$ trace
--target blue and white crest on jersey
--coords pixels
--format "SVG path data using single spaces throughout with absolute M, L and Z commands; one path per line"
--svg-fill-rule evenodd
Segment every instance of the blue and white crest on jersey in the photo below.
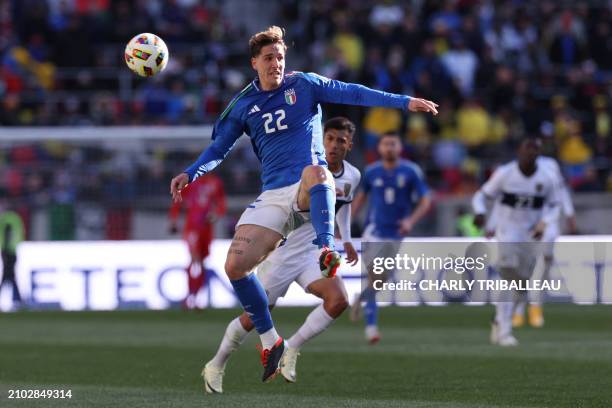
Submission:
M 297 97 L 294 88 L 290 88 L 290 89 L 285 90 L 284 96 L 285 94 L 285 100 L 288 105 L 293 105 L 296 103 L 297 99 Z

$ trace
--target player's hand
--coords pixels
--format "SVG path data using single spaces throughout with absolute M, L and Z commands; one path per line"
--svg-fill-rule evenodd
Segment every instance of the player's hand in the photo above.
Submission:
M 487 229 L 485 232 L 485 238 L 490 239 L 494 237 L 495 235 L 495 231 L 490 229 Z
M 178 228 L 176 224 L 171 224 L 169 228 L 169 233 L 173 235 L 177 233 L 178 232 Z
M 351 242 L 346 242 L 343 244 L 346 254 L 346 259 L 348 264 L 352 266 L 356 265 L 359 259 L 358 254 Z
M 432 113 L 436 116 L 438 113 L 437 108 L 439 105 L 431 101 L 419 98 L 411 98 L 408 105 L 408 110 L 414 112 L 428 112 Z
M 171 181 L 170 192 L 172 196 L 173 202 L 182 202 L 181 190 L 189 183 L 189 177 L 186 173 L 182 173 L 174 177 Z
M 414 222 L 409 218 L 404 218 L 398 223 L 400 224 L 399 231 L 400 235 L 405 236 L 403 235 L 408 235 L 412 230 L 414 226 Z
M 578 231 L 576 219 L 575 214 L 571 216 L 567 217 L 567 224 L 568 234 L 573 235 L 579 234 L 578 233 Z
M 473 223 L 476 227 L 481 228 L 483 228 L 485 224 L 485 215 L 483 214 L 476 214 L 473 219 Z
M 543 236 L 544 232 L 546 228 L 546 224 L 542 221 L 541 221 L 536 224 L 532 231 L 532 237 L 536 240 L 540 240 Z

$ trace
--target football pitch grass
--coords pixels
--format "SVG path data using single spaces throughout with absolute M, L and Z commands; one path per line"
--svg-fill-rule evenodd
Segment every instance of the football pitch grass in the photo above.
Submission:
M 364 343 L 362 324 L 352 324 L 345 314 L 327 331 L 304 347 L 298 362 L 298 383 L 289 385 L 280 377 L 270 384 L 262 384 L 260 378 L 262 370 L 254 347 L 257 337 L 252 335 L 232 357 L 226 370 L 223 395 L 204 395 L 199 374 L 203 365 L 214 353 L 228 321 L 236 315 L 238 310 L 89 312 L 23 312 L 0 315 L 0 407 L 214 407 L 218 406 L 237 407 L 388 407 L 397 406 L 451 408 L 478 407 L 612 407 L 612 306 L 549 305 L 545 308 L 547 323 L 544 329 L 523 328 L 516 332 L 521 344 L 518 348 L 500 348 L 487 344 L 492 307 L 456 306 L 445 307 L 382 308 L 380 315 L 382 341 L 374 347 Z M 72 391 L 72 398 L 63 400 L 27 400 L 7 399 L 10 389 L 60 389 Z M 279 333 L 290 335 L 302 322 L 311 308 L 280 308 L 273 313 Z

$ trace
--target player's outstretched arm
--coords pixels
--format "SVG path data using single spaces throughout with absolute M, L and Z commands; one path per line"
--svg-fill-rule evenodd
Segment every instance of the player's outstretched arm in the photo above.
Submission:
M 431 101 L 419 98 L 413 98 L 405 95 L 401 95 L 375 90 L 359 84 L 350 83 L 334 80 L 312 73 L 306 73 L 304 77 L 313 85 L 316 98 L 321 102 L 344 104 L 364 106 L 377 106 L 393 108 L 415 112 L 430 112 L 436 115 L 438 105 Z
M 170 191 L 172 197 L 173 203 L 178 203 L 182 201 L 181 191 L 186 187 L 189 182 L 189 178 L 188 174 L 184 173 L 180 173 L 180 174 L 176 176 L 171 180 Z
M 243 123 L 238 119 L 233 117 L 231 112 L 227 117 L 223 117 L 215 124 L 212 137 L 213 143 L 204 150 L 195 162 L 181 173 L 174 177 L 171 182 L 170 192 L 174 201 L 181 202 L 181 190 L 189 183 L 218 166 L 229 153 L 244 130 Z
M 434 116 L 438 114 L 437 108 L 438 104 L 428 100 L 419 98 L 411 98 L 408 104 L 408 110 L 414 112 L 425 112 L 434 114 Z

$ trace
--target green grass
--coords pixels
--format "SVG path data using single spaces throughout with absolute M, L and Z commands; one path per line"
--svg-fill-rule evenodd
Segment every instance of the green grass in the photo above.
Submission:
M 521 329 L 516 333 L 522 345 L 514 349 L 504 349 L 488 345 L 488 322 L 492 313 L 492 307 L 442 307 L 386 308 L 381 310 L 382 343 L 374 347 L 364 344 L 362 325 L 350 323 L 345 315 L 328 331 L 305 346 L 298 362 L 298 382 L 290 385 L 279 379 L 269 385 L 260 383 L 261 370 L 255 348 L 256 336 L 251 336 L 227 366 L 223 395 L 208 396 L 203 393 L 199 374 L 202 366 L 214 353 L 228 321 L 236 314 L 237 310 L 207 310 L 197 314 L 176 311 L 108 312 L 24 312 L 0 315 L 0 407 L 67 407 L 210 407 L 215 406 L 274 407 L 300 406 L 311 407 L 384 407 L 401 406 L 451 408 L 476 407 L 612 407 L 612 307 L 598 306 L 550 305 L 546 307 L 547 326 L 543 329 Z M 8 389 L 72 389 L 72 400 L 7 400 Z M 300 325 L 310 309 L 299 308 L 281 309 L 274 311 L 276 326 L 282 334 L 289 335 Z

